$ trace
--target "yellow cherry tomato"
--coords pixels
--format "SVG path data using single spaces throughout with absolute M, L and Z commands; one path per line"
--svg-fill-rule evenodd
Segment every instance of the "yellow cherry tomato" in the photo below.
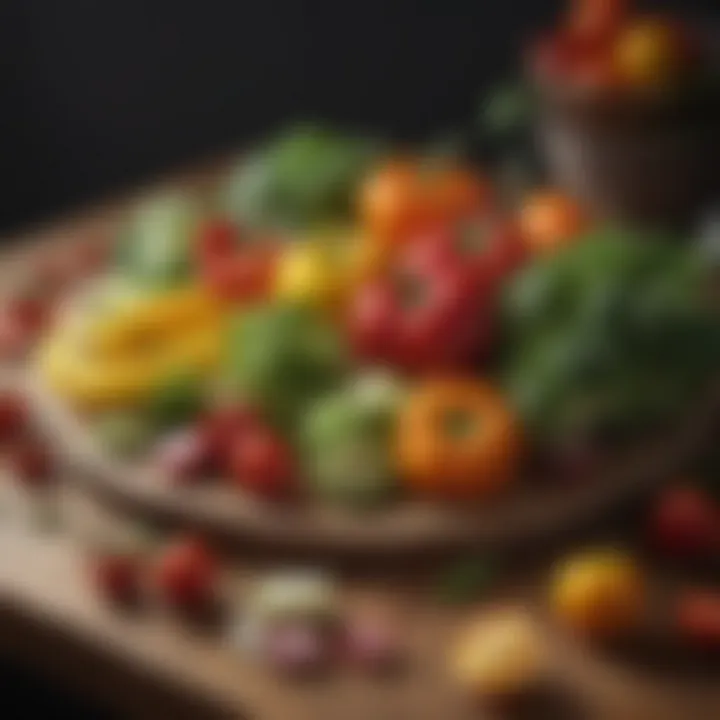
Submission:
M 560 563 L 556 569 L 552 581 L 550 602 L 555 615 L 558 619 L 573 630 L 581 634 L 600 638 L 617 635 L 631 630 L 637 626 L 645 610 L 645 583 L 642 571 L 630 556 L 612 549 L 601 549 L 571 556 Z

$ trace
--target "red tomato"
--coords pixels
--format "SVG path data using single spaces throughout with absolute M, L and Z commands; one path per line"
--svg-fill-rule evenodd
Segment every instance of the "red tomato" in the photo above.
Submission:
M 573 0 L 571 6 L 566 26 L 568 31 L 572 36 L 596 43 L 606 43 L 614 37 L 623 25 L 628 16 L 629 6 L 629 0 Z
M 139 559 L 133 555 L 119 554 L 107 554 L 96 557 L 93 561 L 91 567 L 91 575 L 93 583 L 98 592 L 107 600 L 111 602 L 124 603 L 138 599 L 140 591 L 142 574 Z
M 0 394 L 0 441 L 4 442 L 10 440 L 15 439 L 25 431 L 27 427 L 29 416 L 27 404 L 25 400 L 21 395 L 7 391 Z
M 218 565 L 216 559 L 202 540 L 194 537 L 182 537 L 169 545 L 162 553 L 155 568 L 155 575 L 157 586 L 164 600 L 173 606 L 185 609 L 197 609 L 205 606 L 214 599 L 218 577 Z
M 412 253 L 418 255 L 427 254 L 428 262 L 448 267 L 462 268 L 471 275 L 478 290 L 492 292 L 498 289 L 504 279 L 522 264 L 527 254 L 523 238 L 517 226 L 500 218 L 477 216 L 457 224 L 425 233 L 415 241 Z
M 676 488 L 668 490 L 662 494 L 651 514 L 648 531 L 651 545 L 666 554 L 678 557 L 692 557 L 705 556 L 716 551 L 720 545 L 720 526 L 718 508 L 712 497 L 701 490 L 692 488 Z
M 388 275 L 362 285 L 351 302 L 348 323 L 349 338 L 358 355 L 365 360 L 388 363 L 417 372 L 455 369 L 466 365 L 487 348 L 492 333 L 486 294 L 478 291 L 476 281 L 470 266 L 439 262 L 423 243 L 408 245 Z
M 710 650 L 720 650 L 720 593 L 712 590 L 688 590 L 681 594 L 676 604 L 675 617 L 676 628 L 681 639 L 701 649 Z
M 41 444 L 34 440 L 27 440 L 15 444 L 10 448 L 8 459 L 9 465 L 16 478 L 23 484 L 29 487 L 41 487 L 46 485 L 51 479 L 53 471 L 53 464 L 49 454 Z
M 239 487 L 265 499 L 276 500 L 286 498 L 294 490 L 295 468 L 294 459 L 288 445 L 274 432 L 268 428 L 256 425 L 239 433 L 232 447 L 230 461 L 230 470 L 232 479 Z
M 247 246 L 232 256 L 221 256 L 208 260 L 202 271 L 206 283 L 221 299 L 235 302 L 256 300 L 265 297 L 270 289 L 277 254 L 273 249 L 263 246 Z
M 204 225 L 198 234 L 197 247 L 198 258 L 201 263 L 220 257 L 229 257 L 236 253 L 240 245 L 240 231 L 237 225 L 226 219 L 216 219 Z
M 213 461 L 213 465 L 220 467 L 225 467 L 229 459 L 233 444 L 240 435 L 255 426 L 259 421 L 258 414 L 253 410 L 242 405 L 234 404 L 224 407 L 216 408 L 207 414 L 200 422 L 200 431 L 204 436 L 208 449 Z

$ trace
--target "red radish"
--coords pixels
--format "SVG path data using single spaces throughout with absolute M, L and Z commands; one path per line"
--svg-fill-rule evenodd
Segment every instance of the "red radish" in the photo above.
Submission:
M 27 404 L 24 398 L 18 394 L 10 391 L 6 391 L 0 394 L 0 441 L 4 442 L 13 439 L 15 439 L 27 429 L 29 418 L 29 414 Z
M 216 558 L 201 539 L 191 536 L 178 538 L 165 548 L 160 557 L 155 568 L 155 577 L 158 590 L 165 601 L 172 606 L 186 610 L 202 609 L 215 599 L 218 579 L 218 564 Z
M 285 499 L 292 491 L 295 472 L 294 460 L 287 444 L 274 432 L 268 428 L 256 426 L 238 434 L 231 452 L 230 469 L 232 478 L 238 486 L 262 498 L 273 500 Z
M 161 440 L 155 450 L 155 464 L 164 475 L 175 482 L 184 483 L 203 479 L 212 469 L 212 459 L 211 449 L 206 437 L 199 429 L 193 427 L 177 431 Z
M 24 485 L 33 488 L 46 486 L 51 480 L 54 468 L 50 456 L 44 447 L 36 440 L 31 439 L 19 442 L 9 449 L 8 461 L 11 469 L 19 481 Z
M 95 587 L 102 597 L 111 602 L 126 603 L 138 599 L 141 591 L 142 573 L 142 564 L 137 556 L 127 553 L 114 553 L 110 552 L 93 558 L 91 565 L 91 577 Z
M 720 650 L 720 592 L 713 590 L 686 590 L 681 594 L 676 603 L 675 616 L 676 628 L 681 640 L 687 642 L 696 647 L 707 650 Z
M 716 551 L 720 546 L 720 527 L 718 506 L 710 495 L 699 489 L 688 487 L 667 489 L 660 497 L 650 517 L 649 528 L 649 536 L 652 546 L 667 555 L 678 557 L 693 557 L 706 556 Z

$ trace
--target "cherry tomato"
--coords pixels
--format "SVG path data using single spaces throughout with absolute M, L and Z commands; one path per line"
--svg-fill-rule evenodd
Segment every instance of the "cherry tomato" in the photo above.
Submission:
M 257 300 L 267 296 L 270 290 L 277 253 L 271 248 L 260 246 L 247 246 L 230 257 L 221 256 L 208 260 L 202 271 L 206 285 L 222 299 L 233 302 Z
M 155 568 L 155 575 L 157 587 L 164 600 L 173 606 L 185 609 L 198 609 L 208 604 L 214 597 L 217 590 L 218 572 L 217 560 L 202 540 L 193 536 L 182 537 L 172 542 L 163 551 Z
M 199 261 L 203 263 L 218 257 L 228 257 L 234 255 L 240 246 L 240 230 L 237 225 L 223 218 L 210 221 L 201 228 L 197 240 L 197 252 Z
M 626 27 L 617 39 L 614 50 L 614 60 L 620 77 L 630 86 L 653 87 L 676 81 L 687 66 L 690 54 L 690 44 L 687 36 L 676 22 L 658 18 L 644 18 L 636 21 Z
M 677 557 L 690 557 L 707 556 L 720 548 L 720 512 L 713 498 L 702 490 L 691 488 L 674 488 L 666 491 L 661 495 L 651 513 L 648 530 L 649 540 L 653 547 L 666 554 Z
M 552 190 L 544 190 L 531 195 L 525 202 L 520 211 L 519 226 L 527 247 L 532 251 L 540 253 L 551 252 L 562 246 L 575 240 L 588 226 L 587 215 L 578 203 L 566 195 Z
M 95 588 L 107 601 L 119 603 L 126 603 L 138 599 L 141 587 L 142 569 L 138 558 L 128 554 L 114 554 L 110 553 L 100 555 L 93 559 L 91 566 L 91 577 Z
M 9 440 L 17 439 L 27 428 L 29 418 L 29 414 L 27 404 L 24 398 L 19 394 L 9 391 L 5 391 L 0 396 L 0 441 L 5 442 Z
M 683 591 L 676 602 L 675 613 L 676 629 L 679 635 L 680 639 L 700 649 L 709 650 L 720 650 L 720 593 L 714 590 L 692 590 Z
M 240 432 L 236 437 L 231 451 L 230 468 L 232 480 L 241 488 L 259 497 L 270 500 L 286 499 L 294 491 L 295 469 L 295 462 L 289 447 L 274 431 L 261 425 L 256 425 Z
M 227 466 L 235 439 L 259 422 L 259 416 L 253 409 L 239 404 L 234 404 L 223 407 L 217 407 L 200 420 L 200 431 L 203 435 L 214 465 L 223 468 Z
M 629 7 L 629 0 L 573 0 L 567 20 L 566 28 L 572 36 L 596 43 L 609 41 L 620 29 L 627 18 Z

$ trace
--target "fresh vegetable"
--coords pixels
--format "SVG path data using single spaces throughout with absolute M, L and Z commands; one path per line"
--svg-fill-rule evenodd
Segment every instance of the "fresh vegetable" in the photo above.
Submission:
M 258 424 L 245 428 L 235 437 L 229 460 L 229 468 L 233 481 L 237 486 L 254 495 L 269 500 L 279 500 L 287 498 L 295 491 L 296 470 L 294 454 L 286 442 L 274 431 L 267 427 Z
M 429 380 L 411 391 L 407 402 L 400 413 L 395 448 L 397 466 L 402 482 L 412 492 L 441 499 L 460 500 L 480 498 L 497 493 L 513 481 L 518 470 L 521 453 L 521 434 L 517 419 L 502 397 L 493 387 L 479 380 Z
M 230 333 L 227 372 L 239 396 L 266 413 L 272 421 L 291 425 L 314 398 L 333 388 L 340 380 L 345 368 L 345 352 L 342 341 L 333 327 L 309 308 L 292 305 L 277 304 L 250 310 L 238 316 Z
M 708 269 L 688 245 L 629 231 L 600 229 L 576 244 L 531 265 L 511 281 L 506 299 L 505 329 L 507 334 L 506 379 L 510 394 L 531 431 L 539 440 L 550 441 L 646 428 L 677 418 L 707 387 L 720 359 L 720 323 L 708 296 Z
M 285 247 L 280 255 L 275 277 L 274 289 L 277 300 L 301 303 L 337 314 L 343 307 L 348 297 L 359 283 L 377 274 L 386 264 L 386 255 L 379 244 L 351 229 L 340 229 L 316 232 L 303 241 Z
M 720 593 L 713 589 L 688 589 L 680 592 L 679 597 L 675 599 L 673 625 L 679 639 L 692 647 L 706 651 L 720 651 Z
M 528 248 L 532 251 L 538 253 L 554 252 L 559 248 L 578 239 L 588 226 L 588 218 L 578 203 L 566 195 L 552 190 L 535 191 L 525 201 L 520 211 L 519 224 L 521 233 Z
M 162 428 L 176 428 L 192 421 L 200 414 L 204 407 L 205 401 L 205 386 L 201 378 L 193 374 L 184 372 L 169 372 L 166 376 L 162 377 L 156 387 L 151 390 L 145 408 L 148 417 L 155 427 Z
M 27 429 L 29 418 L 29 412 L 26 400 L 23 396 L 15 392 L 5 390 L 0 395 L 0 439 L 4 442 L 16 439 Z
M 582 634 L 601 639 L 622 634 L 637 628 L 646 610 L 645 602 L 646 592 L 643 572 L 632 558 L 619 551 L 602 549 L 580 553 L 564 559 L 555 569 L 550 590 L 550 601 L 552 609 L 557 619 L 572 630 Z
M 55 470 L 54 463 L 47 449 L 38 439 L 28 438 L 14 443 L 8 450 L 7 461 L 14 477 L 23 485 L 31 489 L 46 487 L 52 479 Z
M 366 138 L 349 136 L 331 129 L 309 126 L 303 126 L 291 130 L 272 141 L 251 157 L 242 159 L 221 194 L 220 205 L 229 217 L 236 219 L 244 226 L 265 228 L 300 229 L 330 222 L 346 222 L 351 218 L 352 202 L 356 187 L 377 152 L 377 143 Z
M 683 558 L 709 557 L 720 549 L 720 509 L 712 497 L 702 490 L 690 487 L 676 487 L 667 490 L 661 494 L 650 514 L 648 532 L 650 544 L 665 555 Z
M 173 432 L 162 439 L 154 449 L 153 455 L 154 465 L 162 474 L 172 482 L 179 484 L 186 484 L 205 479 L 208 474 L 212 469 L 212 459 L 207 438 L 197 427 L 187 427 Z
M 618 33 L 628 17 L 630 0 L 574 0 L 571 4 L 571 8 L 567 19 L 566 30 L 570 36 L 582 42 L 590 44 L 596 47 L 606 45 Z
M 637 88 L 665 86 L 678 80 L 687 67 L 689 58 L 687 37 L 678 23 L 659 17 L 637 19 L 625 27 L 617 38 L 613 54 L 613 58 L 619 74 L 625 84 Z
M 478 290 L 471 265 L 436 262 L 436 257 L 420 244 L 408 246 L 392 266 L 389 273 L 363 284 L 353 298 L 349 309 L 348 331 L 355 353 L 366 362 L 384 363 L 412 371 L 435 371 L 466 367 L 488 350 L 493 330 L 493 304 L 488 300 L 487 293 Z
M 396 412 L 404 393 L 402 385 L 392 377 L 371 373 L 323 398 L 312 406 L 303 425 L 304 453 L 307 479 L 312 488 L 320 498 L 352 507 L 363 507 L 387 500 L 397 488 L 390 448 L 390 444 Z
M 106 600 L 112 603 L 126 604 L 136 601 L 140 596 L 144 569 L 140 558 L 134 553 L 105 551 L 98 554 L 92 558 L 90 566 L 91 580 L 97 592 Z
M 450 660 L 453 677 L 463 690 L 475 697 L 490 699 L 515 695 L 534 687 L 546 678 L 549 669 L 546 643 L 532 617 L 523 608 L 502 607 L 486 613 L 466 624 L 451 654 Z
M 185 282 L 193 275 L 193 243 L 200 222 L 201 212 L 194 199 L 186 194 L 167 193 L 151 197 L 138 207 L 121 234 L 119 248 L 118 267 L 121 272 L 134 282 L 151 287 L 168 288 Z
M 155 584 L 162 598 L 170 605 L 179 609 L 193 611 L 206 607 L 215 599 L 218 588 L 218 561 L 203 541 L 195 537 L 188 536 L 176 539 L 163 549 L 154 569 Z
M 403 159 L 399 158 L 380 164 L 366 179 L 359 195 L 359 212 L 365 231 L 380 242 L 387 244 L 404 243 L 428 225 L 459 221 L 487 209 L 490 204 L 490 190 L 487 182 L 466 168 L 433 159 Z
M 207 410 L 201 417 L 198 423 L 198 429 L 208 450 L 213 467 L 227 469 L 235 441 L 240 436 L 260 422 L 258 415 L 252 408 L 238 403 L 227 403 L 214 406 Z

